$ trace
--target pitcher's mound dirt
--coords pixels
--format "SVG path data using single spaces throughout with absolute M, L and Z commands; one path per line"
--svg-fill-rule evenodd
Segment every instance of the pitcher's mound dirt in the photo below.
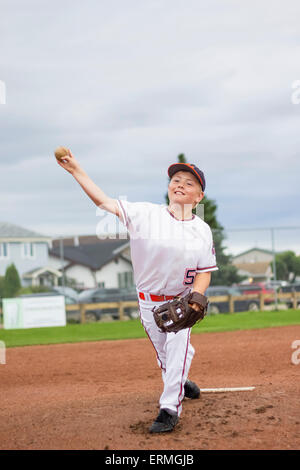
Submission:
M 148 339 L 13 348 L 7 350 L 6 365 L 0 365 L 1 382 L 0 439 L 0 449 L 163 449 L 300 449 L 300 365 L 292 364 L 292 342 L 300 338 L 300 326 L 256 330 L 192 335 L 191 341 L 196 350 L 189 377 L 202 388 L 255 386 L 255 391 L 215 394 L 203 394 L 199 400 L 184 400 L 181 418 L 173 433 L 161 435 L 148 434 L 148 429 L 158 412 L 158 402 L 162 389 L 161 374 L 156 362 L 155 353 Z

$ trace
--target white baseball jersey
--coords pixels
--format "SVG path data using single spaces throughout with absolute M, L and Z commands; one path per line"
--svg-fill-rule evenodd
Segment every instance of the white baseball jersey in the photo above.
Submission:
M 130 236 L 130 247 L 136 288 L 140 291 L 160 295 L 177 295 L 192 287 L 196 274 L 217 270 L 215 253 L 211 229 L 208 224 L 194 213 L 191 219 L 182 221 L 175 218 L 166 205 L 146 202 L 129 202 L 125 200 L 118 200 L 120 219 L 126 227 Z

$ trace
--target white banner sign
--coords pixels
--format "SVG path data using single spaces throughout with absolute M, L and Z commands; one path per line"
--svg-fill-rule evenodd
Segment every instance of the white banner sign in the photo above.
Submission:
M 3 299 L 3 307 L 4 329 L 34 328 L 35 327 L 66 326 L 65 296 L 46 296 L 44 297 L 37 297 L 19 298 Z

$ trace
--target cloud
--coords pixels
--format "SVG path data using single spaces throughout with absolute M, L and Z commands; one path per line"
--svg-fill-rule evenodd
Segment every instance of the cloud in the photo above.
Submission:
M 1 146 L 0 151 L 0 173 L 2 177 L 0 190 L 1 218 L 39 231 L 43 227 L 50 232 L 72 231 L 85 234 L 93 224 L 95 207 L 72 177 L 56 164 L 52 151 L 60 144 L 70 147 L 87 173 L 111 197 L 126 195 L 129 201 L 147 200 L 158 203 L 163 202 L 167 187 L 167 169 L 180 152 L 204 170 L 207 180 L 207 195 L 217 201 L 219 219 L 223 226 L 257 224 L 300 223 L 295 202 L 299 196 L 299 122 L 300 105 L 291 104 L 292 83 L 299 78 L 299 34 L 298 30 L 299 4 L 295 1 L 288 2 L 288 6 L 279 1 L 270 2 L 252 1 L 240 3 L 234 1 L 205 3 L 191 0 L 188 6 L 180 1 L 153 1 L 142 4 L 137 1 L 54 1 L 43 5 L 35 0 L 26 1 L 3 1 L 0 21 L 2 66 L 0 79 L 6 83 L 7 105 L 0 105 Z

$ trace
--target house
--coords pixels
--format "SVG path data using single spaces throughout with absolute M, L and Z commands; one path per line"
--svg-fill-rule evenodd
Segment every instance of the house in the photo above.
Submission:
M 232 263 L 238 270 L 238 274 L 242 276 L 247 276 L 248 279 L 244 282 L 268 282 L 272 279 L 273 275 L 272 267 L 273 259 L 273 252 L 268 250 L 262 249 L 255 247 L 239 254 L 233 257 Z
M 134 286 L 133 273 L 128 239 L 100 239 L 95 236 L 78 236 L 62 239 L 54 239 L 13 224 L 5 222 L 0 222 L 0 276 L 4 276 L 7 268 L 10 264 L 14 264 L 19 274 L 22 286 L 57 286 L 62 275 L 73 280 L 73 286 L 82 288 L 105 287 L 129 287 Z
M 52 249 L 49 250 L 49 264 L 53 269 L 63 271 L 65 276 L 72 281 L 73 286 L 79 288 L 89 288 L 102 287 L 109 288 L 134 287 L 133 271 L 130 253 L 129 239 L 110 238 L 100 239 L 96 236 L 89 236 L 77 236 L 61 239 L 56 239 L 52 240 Z
M 266 262 L 272 262 L 273 258 L 273 252 L 271 251 L 255 247 L 232 257 L 234 261 L 235 262 L 239 264 L 244 263 Z
M 48 265 L 48 251 L 51 244 L 51 238 L 13 224 L 5 222 L 0 222 L 0 276 L 4 276 L 7 268 L 10 264 L 14 264 L 19 274 L 21 283 L 25 287 L 31 285 L 58 285 L 58 280 L 61 275 L 60 271 Z

